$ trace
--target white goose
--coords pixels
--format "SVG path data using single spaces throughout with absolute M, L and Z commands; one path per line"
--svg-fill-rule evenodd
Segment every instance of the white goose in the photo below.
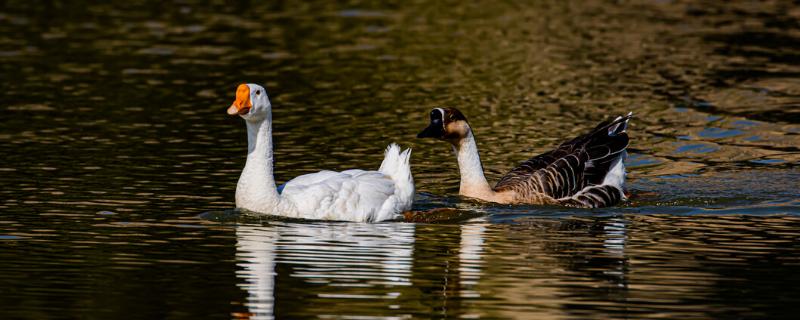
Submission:
M 277 190 L 273 175 L 272 107 L 264 88 L 256 84 L 241 84 L 237 89 L 235 102 L 227 109 L 228 115 L 238 115 L 246 121 L 248 136 L 248 152 L 246 164 L 238 181 L 236 192 L 236 206 L 255 212 L 288 217 L 323 220 L 341 220 L 359 222 L 373 222 L 401 218 L 404 211 L 410 210 L 415 190 L 409 164 L 410 148 L 402 152 L 396 144 L 392 144 L 387 147 L 384 159 L 378 171 L 350 170 L 341 172 L 325 171 L 299 176 L 285 183 L 281 191 Z

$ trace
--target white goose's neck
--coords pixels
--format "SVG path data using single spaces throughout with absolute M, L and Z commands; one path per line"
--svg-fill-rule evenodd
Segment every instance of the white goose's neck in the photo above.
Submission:
M 277 191 L 273 175 L 273 151 L 271 114 L 268 113 L 264 120 L 258 121 L 246 121 L 248 137 L 248 152 L 246 164 L 238 181 L 236 192 L 236 206 L 257 212 L 274 214 L 280 202 L 280 196 Z
M 459 194 L 470 197 L 482 199 L 486 200 L 493 196 L 494 192 L 489 185 L 484 175 L 483 169 L 474 136 L 470 130 L 465 138 L 460 141 L 453 147 L 456 154 L 460 173 L 460 187 Z

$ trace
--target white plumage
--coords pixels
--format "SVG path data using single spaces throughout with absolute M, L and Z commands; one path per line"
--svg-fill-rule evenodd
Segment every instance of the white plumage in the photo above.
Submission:
M 287 182 L 280 193 L 276 190 L 272 168 L 271 104 L 263 87 L 255 84 L 242 84 L 237 91 L 237 99 L 228 110 L 228 114 L 239 115 L 246 120 L 248 131 L 248 153 L 247 162 L 238 182 L 236 193 L 236 203 L 237 207 L 261 213 L 298 218 L 325 220 L 340 220 L 360 222 L 374 222 L 398 218 L 405 211 L 410 210 L 413 201 L 414 187 L 409 163 L 410 149 L 401 152 L 397 144 L 391 144 L 387 147 L 384 159 L 378 171 L 350 170 L 340 172 L 324 171 L 300 176 Z
M 615 158 L 612 163 L 609 170 L 604 179 L 601 185 L 608 185 L 613 186 L 622 190 L 624 187 L 624 185 L 626 174 L 624 163 L 624 161 L 627 156 L 627 152 L 623 151 L 620 155 Z

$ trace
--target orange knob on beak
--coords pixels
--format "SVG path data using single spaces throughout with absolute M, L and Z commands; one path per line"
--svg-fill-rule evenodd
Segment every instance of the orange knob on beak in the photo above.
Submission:
M 240 84 L 237 89 L 236 95 L 236 99 L 231 106 L 227 110 L 228 115 L 240 115 L 247 114 L 252 107 L 252 103 L 250 99 L 250 91 L 249 87 L 245 84 Z

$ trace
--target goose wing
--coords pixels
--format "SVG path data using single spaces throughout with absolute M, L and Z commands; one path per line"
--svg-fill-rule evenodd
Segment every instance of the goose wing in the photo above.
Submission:
M 561 144 L 558 148 L 533 157 L 523 162 L 512 170 L 499 180 L 494 189 L 497 191 L 505 190 L 521 184 L 529 179 L 537 172 L 546 168 L 560 159 L 575 153 L 576 149 L 576 145 L 570 141 Z
M 323 170 L 318 172 L 301 175 L 296 177 L 291 180 L 286 182 L 280 188 L 282 193 L 286 192 L 288 194 L 295 194 L 311 185 L 318 183 L 327 179 L 336 177 L 341 175 L 341 173 L 328 170 Z
M 374 222 L 384 205 L 395 193 L 395 184 L 391 178 L 380 172 L 359 170 L 348 170 L 343 172 L 323 171 L 318 173 L 301 176 L 287 183 L 281 196 L 290 201 L 301 215 L 314 219 L 359 221 L 364 222 Z
M 585 166 L 588 159 L 588 154 L 581 150 L 574 152 L 554 160 L 550 159 L 544 159 L 553 161 L 545 166 L 528 173 L 519 173 L 512 179 L 504 180 L 495 187 L 495 191 L 499 192 L 509 190 L 513 190 L 520 199 L 535 199 L 544 195 L 557 199 L 571 196 L 579 191 L 586 185 L 586 181 L 584 177 Z
M 624 196 L 623 192 L 618 187 L 610 185 L 593 185 L 585 188 L 572 196 L 567 198 L 559 199 L 559 203 L 563 205 L 572 207 L 595 208 L 604 207 L 616 204 L 622 200 Z
M 558 199 L 574 196 L 588 186 L 601 184 L 614 161 L 621 156 L 628 144 L 628 137 L 625 130 L 631 114 L 611 120 L 602 122 L 590 132 L 563 143 L 553 150 L 536 156 L 524 162 L 512 170 L 498 182 L 494 189 L 498 191 L 513 190 L 521 197 L 532 197 L 543 194 Z

